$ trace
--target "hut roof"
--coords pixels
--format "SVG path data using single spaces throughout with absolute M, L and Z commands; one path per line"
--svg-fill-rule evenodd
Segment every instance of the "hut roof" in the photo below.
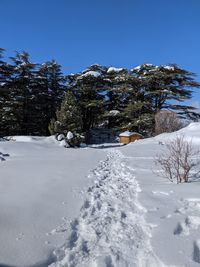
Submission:
M 121 136 L 128 137 L 133 135 L 135 134 L 140 135 L 142 135 L 136 132 L 124 131 L 126 132 L 124 132 L 118 135 Z

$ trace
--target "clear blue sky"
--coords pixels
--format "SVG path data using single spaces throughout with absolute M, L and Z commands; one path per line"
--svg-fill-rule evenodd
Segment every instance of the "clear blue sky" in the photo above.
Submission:
M 64 74 L 79 71 L 94 63 L 126 67 L 132 67 L 144 63 L 162 64 L 169 63 L 176 63 L 182 67 L 192 71 L 200 75 L 200 0 L 0 0 L 0 23 L 1 27 L 0 40 L 1 40 L 0 47 L 7 49 L 7 55 L 11 56 L 15 50 L 25 50 L 30 53 L 32 61 L 37 62 L 42 62 L 54 58 L 62 65 Z

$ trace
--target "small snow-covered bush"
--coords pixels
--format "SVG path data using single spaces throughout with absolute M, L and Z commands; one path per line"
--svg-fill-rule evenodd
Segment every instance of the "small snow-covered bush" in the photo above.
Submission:
M 74 134 L 70 131 L 69 130 L 66 137 L 69 141 L 70 140 L 74 138 Z
M 57 141 L 61 141 L 65 139 L 65 135 L 63 134 L 57 134 L 56 137 Z
M 178 136 L 173 140 L 166 143 L 165 142 L 166 150 L 166 151 L 157 156 L 155 160 L 155 164 L 161 167 L 161 173 L 160 171 L 161 176 L 168 178 L 171 182 L 175 181 L 178 183 L 184 182 L 188 182 L 192 175 L 196 175 L 200 172 L 196 170 L 197 165 L 200 163 L 198 159 L 200 154 L 200 151 L 193 148 L 192 142 L 191 140 L 189 141 L 184 138 L 184 136 Z
M 80 145 L 84 140 L 84 136 L 80 136 L 82 135 L 75 133 L 70 132 L 72 131 L 68 131 L 66 135 L 64 133 L 60 134 L 56 134 L 55 137 L 57 141 L 59 141 L 60 146 L 67 147 L 65 148 L 72 147 L 80 147 Z
M 84 141 L 84 137 L 79 134 L 68 132 L 67 137 L 67 143 L 68 143 L 70 147 L 80 147 L 80 144 Z

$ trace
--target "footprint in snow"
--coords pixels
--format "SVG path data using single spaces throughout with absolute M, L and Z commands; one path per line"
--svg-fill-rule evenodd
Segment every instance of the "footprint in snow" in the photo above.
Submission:
M 5 161 L 7 159 L 5 158 L 11 156 L 9 154 L 0 152 L 0 161 Z
M 198 229 L 200 225 L 200 217 L 198 216 L 188 216 L 186 217 L 184 222 L 178 222 L 178 223 L 174 231 L 174 235 L 185 235 L 185 236 L 189 235 L 191 230 L 198 230 Z
M 172 217 L 172 215 L 170 214 L 166 215 L 163 216 L 159 218 L 163 219 L 168 219 Z
M 193 245 L 193 261 L 199 263 L 200 263 L 200 240 L 196 240 Z
M 170 193 L 161 191 L 153 191 L 151 192 L 155 195 L 160 195 L 169 196 Z
M 23 234 L 25 233 L 21 233 L 16 237 L 16 241 L 19 241 L 23 239 L 25 235 Z

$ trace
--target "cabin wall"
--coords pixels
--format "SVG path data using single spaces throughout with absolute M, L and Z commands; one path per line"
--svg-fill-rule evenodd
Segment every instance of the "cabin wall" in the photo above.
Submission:
M 130 137 L 121 136 L 120 139 L 120 143 L 126 144 L 130 143 Z
M 135 142 L 134 141 L 144 138 L 142 136 L 138 134 L 139 135 L 135 134 L 131 136 L 120 136 L 120 143 L 127 144 L 131 142 Z

